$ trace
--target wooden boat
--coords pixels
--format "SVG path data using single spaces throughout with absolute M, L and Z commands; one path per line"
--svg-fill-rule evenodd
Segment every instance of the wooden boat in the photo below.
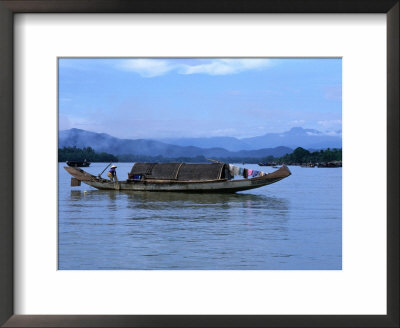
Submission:
M 86 161 L 66 161 L 66 164 L 71 167 L 88 167 L 90 166 L 90 162 L 89 162 L 85 160 Z
M 265 163 L 261 162 L 257 164 L 260 166 L 271 166 L 275 167 L 277 164 L 275 162 L 271 162 Z
M 228 192 L 230 193 L 257 188 L 277 182 L 291 175 L 290 170 L 285 166 L 271 173 L 261 176 L 248 179 L 237 179 L 233 180 L 229 172 L 229 165 L 224 163 L 198 164 L 174 163 L 135 163 L 127 180 L 113 182 L 100 176 L 96 176 L 78 168 L 64 167 L 67 172 L 72 175 L 71 182 L 71 186 L 79 186 L 81 182 L 98 189 L 105 190 L 151 191 L 199 192 Z

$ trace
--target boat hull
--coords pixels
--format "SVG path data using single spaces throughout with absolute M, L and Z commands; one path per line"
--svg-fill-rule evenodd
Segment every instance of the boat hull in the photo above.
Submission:
M 130 180 L 114 182 L 94 176 L 80 169 L 68 167 L 64 167 L 74 178 L 79 180 L 88 185 L 101 190 L 115 190 L 138 191 L 151 191 L 155 192 L 160 191 L 185 192 L 212 193 L 210 192 L 223 193 L 232 193 L 257 188 L 277 182 L 287 177 L 291 174 L 289 170 L 285 165 L 278 170 L 264 176 L 249 179 L 231 180 L 219 180 L 197 181 L 156 180 L 151 179 L 136 181 Z
M 78 161 L 67 161 L 66 164 L 71 167 L 88 167 L 90 166 L 90 162 Z

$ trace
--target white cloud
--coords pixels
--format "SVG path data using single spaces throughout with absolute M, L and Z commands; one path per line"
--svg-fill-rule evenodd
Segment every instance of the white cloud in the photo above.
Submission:
M 263 69 L 271 65 L 271 61 L 267 59 L 211 59 L 205 62 L 202 60 L 203 64 L 183 64 L 176 61 L 170 61 L 159 59 L 128 59 L 120 61 L 117 67 L 122 70 L 135 72 L 146 78 L 164 75 L 171 71 L 175 71 L 179 74 L 183 74 L 187 75 L 194 74 L 222 75 L 235 74 L 245 71 Z
M 59 130 L 66 130 L 72 128 L 79 128 L 89 130 L 91 129 L 93 125 L 96 125 L 93 120 L 89 120 L 86 118 L 80 117 L 76 117 L 69 115 L 63 114 L 59 114 Z
M 341 137 L 342 135 L 342 134 L 341 130 L 337 130 L 339 131 L 327 131 L 326 130 L 325 135 L 332 136 Z
M 249 70 L 260 69 L 270 66 L 271 62 L 267 59 L 216 59 L 212 60 L 208 63 L 197 65 L 182 65 L 180 72 L 182 74 L 198 74 L 221 75 L 236 74 L 245 71 Z
M 304 125 L 306 121 L 304 120 L 292 120 L 294 121 L 290 121 L 289 124 L 290 125 L 296 126 L 300 126 Z
M 153 77 L 163 75 L 174 69 L 176 65 L 170 65 L 167 61 L 155 59 L 128 59 L 123 61 L 117 66 L 123 70 L 135 72 L 139 74 L 143 77 Z
M 322 120 L 324 121 L 319 121 L 316 123 L 326 130 L 324 132 L 324 135 L 332 136 L 336 136 L 338 137 L 342 136 L 342 129 L 341 131 L 342 125 L 342 121 L 340 120 Z
M 323 127 L 326 128 L 341 128 L 342 122 L 341 120 L 324 120 L 322 121 L 318 121 L 318 124 Z
M 307 131 L 306 134 L 310 136 L 320 136 L 321 134 L 319 131 L 315 132 L 313 132 Z

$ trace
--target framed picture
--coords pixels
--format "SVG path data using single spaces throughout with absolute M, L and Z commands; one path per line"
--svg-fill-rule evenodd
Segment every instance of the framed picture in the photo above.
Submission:
M 71 3 L 67 1 L 1 1 L 1 45 L 2 95 L 2 165 L 2 215 L 0 271 L 1 306 L 0 321 L 5 326 L 191 326 L 240 326 L 398 326 L 398 185 L 399 121 L 398 83 L 399 1 L 339 3 L 331 0 L 304 4 L 295 0 L 276 3 L 234 2 L 227 4 L 145 2 L 94 1 L 89 3 Z M 207 193 L 186 195 L 168 192 L 182 188 L 203 188 Z M 124 153 L 125 149 L 142 147 L 143 143 L 152 145 L 150 153 Z M 235 196 L 208 192 L 216 188 L 240 191 Z M 342 106 L 343 110 L 343 188 L 341 163 Z M 292 146 L 284 153 L 269 153 L 277 146 Z M 155 198 L 142 188 L 163 189 Z M 99 145 L 94 142 L 112 139 L 112 146 Z M 206 13 L 235 13 L 239 14 L 213 16 Z M 157 212 L 163 220 L 149 219 Z M 121 211 L 121 194 L 127 209 Z M 81 15 L 85 13 L 103 13 L 107 15 Z M 197 229 L 190 240 L 194 222 Z M 315 167 L 340 166 L 332 169 Z

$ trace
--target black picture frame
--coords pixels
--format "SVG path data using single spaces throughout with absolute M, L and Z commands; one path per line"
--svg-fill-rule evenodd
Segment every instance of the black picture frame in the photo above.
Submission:
M 6 327 L 160 327 L 172 326 L 177 327 L 309 327 L 399 327 L 399 151 L 400 147 L 399 120 L 399 0 L 218 0 L 191 1 L 187 0 L 52 0 L 0 0 L 0 145 L 1 149 L 0 164 L 0 207 L 0 324 Z M 99 315 L 14 315 L 13 296 L 14 275 L 13 264 L 13 207 L 14 195 L 13 178 L 15 174 L 13 156 L 13 132 L 13 21 L 15 13 L 384 13 L 387 17 L 387 248 L 387 315 L 268 315 L 234 316 L 216 315 L 210 316 L 196 315 L 192 316 L 184 315 Z

